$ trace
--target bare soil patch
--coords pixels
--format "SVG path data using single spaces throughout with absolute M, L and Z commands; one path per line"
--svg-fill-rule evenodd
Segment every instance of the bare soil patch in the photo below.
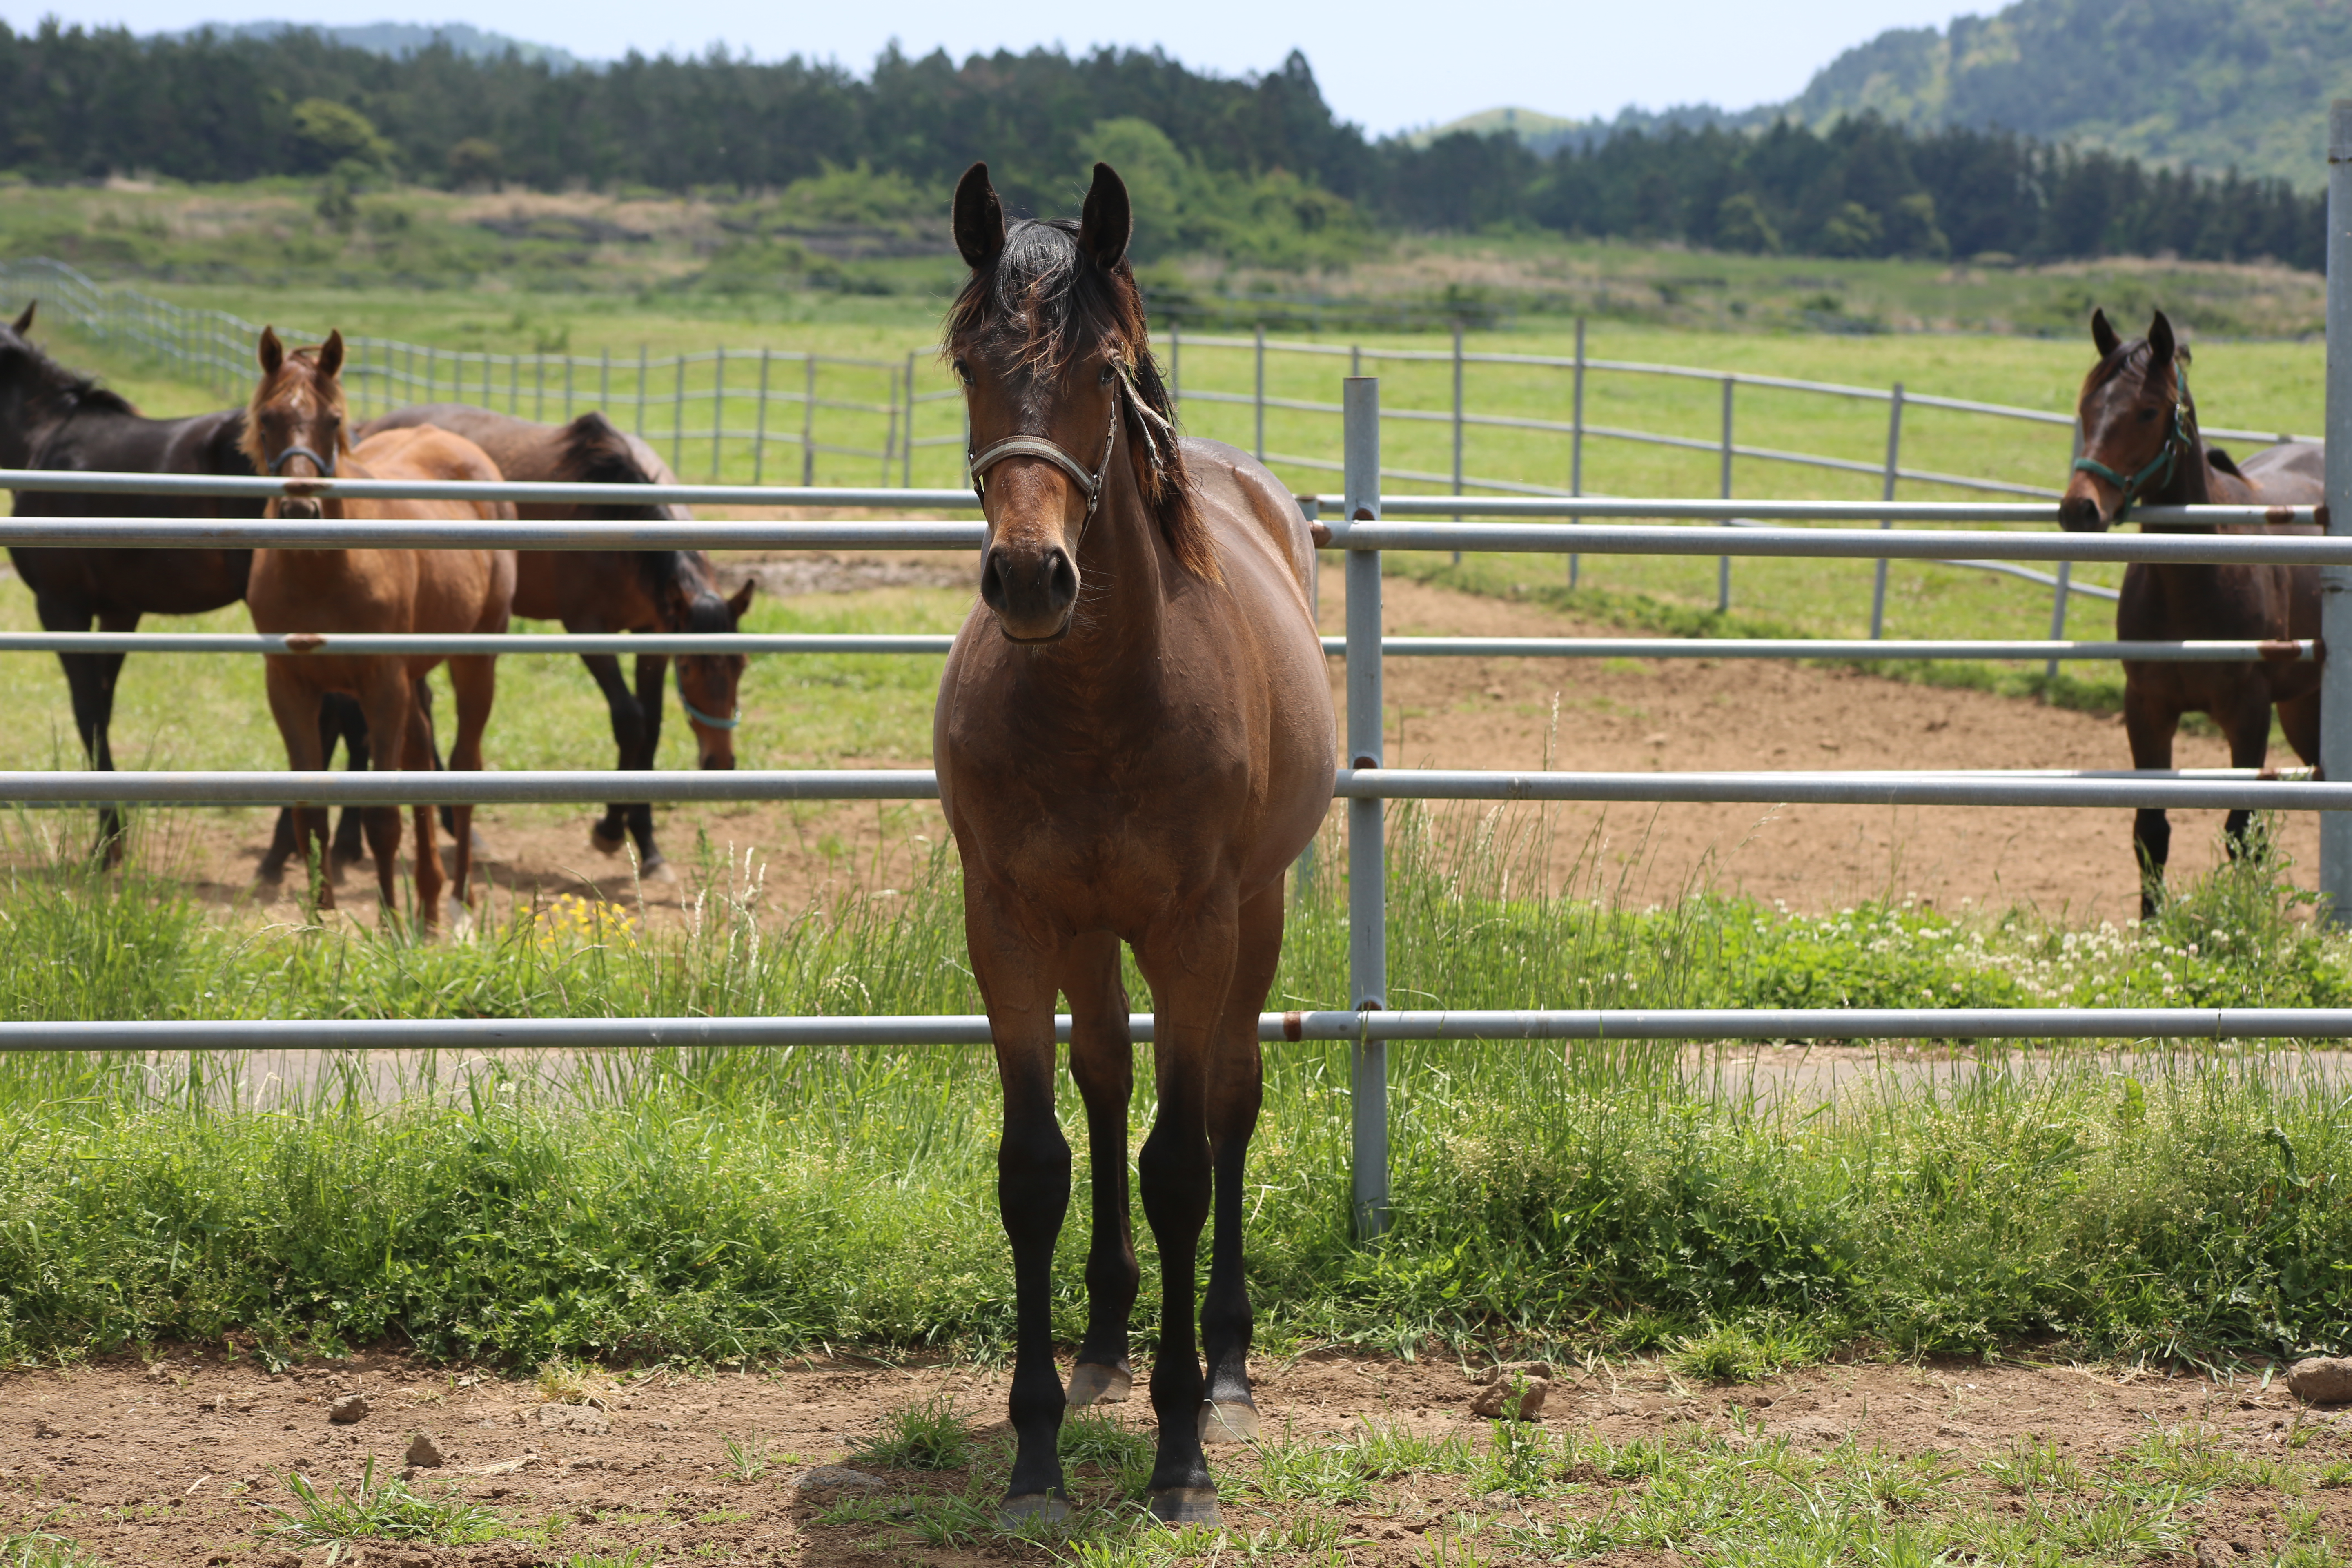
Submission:
M 953 1399 L 988 1447 L 1003 1440 L 1004 1371 L 965 1366 L 893 1367 L 847 1357 L 710 1374 L 591 1374 L 595 1405 L 550 1407 L 531 1382 L 374 1352 L 270 1373 L 248 1356 L 182 1350 L 71 1368 L 0 1374 L 0 1533 L 40 1530 L 73 1539 L 113 1564 L 322 1563 L 323 1547 L 298 1554 L 262 1538 L 297 1471 L 324 1491 L 355 1486 L 367 1458 L 394 1474 L 416 1434 L 431 1436 L 446 1463 L 410 1473 L 420 1490 L 455 1492 L 492 1510 L 503 1538 L 461 1546 L 368 1542 L 342 1561 L 372 1564 L 559 1564 L 640 1550 L 644 1561 L 823 1563 L 1052 1560 L 1042 1547 L 995 1536 L 928 1547 L 890 1519 L 826 1517 L 840 1493 L 806 1497 L 794 1483 L 817 1465 L 846 1462 L 881 1483 L 861 1496 L 911 1517 L 927 1500 L 964 1491 L 967 1473 L 891 1470 L 856 1457 L 889 1413 L 933 1398 Z M 2044 1442 L 2084 1474 L 2118 1460 L 2156 1434 L 2201 1440 L 2209 1453 L 2312 1478 L 2292 1491 L 2239 1478 L 2168 1511 L 2172 1549 L 2121 1555 L 2179 1565 L 2277 1562 L 2284 1497 L 2306 1510 L 2296 1530 L 2342 1538 L 2352 1526 L 2352 1491 L 2326 1479 L 2352 1453 L 2352 1415 L 2297 1403 L 2279 1382 L 2085 1365 L 1842 1364 L 1738 1386 L 1689 1383 L 1649 1362 L 1563 1368 L 1538 1422 L 1549 1436 L 1687 1441 L 1707 1433 L 1737 1446 L 1936 1458 L 1941 1490 L 1914 1511 L 1971 1508 L 2023 1517 L 2041 1501 L 2011 1494 L 1982 1468 L 2021 1442 Z M 1228 1528 L 1237 1538 L 1334 1517 L 1347 1563 L 1428 1563 L 1440 1538 L 1480 1519 L 1585 1520 L 1633 1499 L 1642 1481 L 1600 1478 L 1517 1499 L 1470 1490 L 1460 1475 L 1405 1472 L 1338 1502 L 1271 1496 L 1254 1450 L 1214 1448 Z M 1370 1426 L 1488 1445 L 1491 1424 L 1469 1415 L 1475 1367 L 1318 1352 L 1295 1360 L 1259 1359 L 1252 1371 L 1269 1436 L 1283 1445 L 1343 1440 Z M 724 1440 L 757 1436 L 774 1464 L 752 1479 L 732 1474 Z M 1082 1468 L 1071 1476 L 1076 1501 L 1108 1501 L 1107 1479 Z M 348 1426 L 329 1418 L 334 1399 L 364 1394 L 370 1413 Z M 1126 1425 L 1150 1428 L 1139 1376 L 1138 1400 L 1117 1410 Z M 1482 1561 L 1516 1560 L 1489 1540 Z

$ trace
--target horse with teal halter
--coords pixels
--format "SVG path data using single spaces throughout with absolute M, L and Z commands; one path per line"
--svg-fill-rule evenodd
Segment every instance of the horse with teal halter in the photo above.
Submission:
M 2123 341 L 2100 311 L 2093 314 L 2093 337 L 2101 357 L 2084 383 L 2077 406 L 2083 441 L 2060 510 L 2061 525 L 2071 531 L 2101 531 L 2125 521 L 2135 503 L 2302 505 L 2325 500 L 2323 448 L 2313 443 L 2281 443 L 2239 462 L 2203 443 L 2185 375 L 2189 354 L 2159 310 L 2144 340 Z M 2125 721 L 2135 768 L 2170 769 L 2179 720 L 2189 711 L 2207 712 L 2227 735 L 2233 767 L 2264 766 L 2273 708 L 2294 751 L 2307 763 L 2318 761 L 2318 665 L 2284 658 L 2233 664 L 2125 663 Z M 2117 609 L 2116 636 L 2124 640 L 2239 640 L 2270 642 L 2318 636 L 2318 579 L 2315 567 L 2134 563 L 2126 570 Z M 2163 896 L 2171 828 L 2163 810 L 2143 809 L 2136 814 L 2133 837 L 2144 917 L 2155 913 Z M 2251 811 L 2233 811 L 2225 821 L 2226 844 L 2232 857 L 2250 849 Z M 2143 523 L 2144 530 L 2214 532 L 2210 525 Z

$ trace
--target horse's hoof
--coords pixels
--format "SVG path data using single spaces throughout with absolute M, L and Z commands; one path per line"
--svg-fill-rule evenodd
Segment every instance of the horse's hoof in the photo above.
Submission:
M 266 859 L 257 868 L 256 878 L 257 884 L 275 887 L 282 884 L 287 863 L 281 859 L 274 863 Z
M 608 857 L 619 855 L 625 847 L 626 840 L 625 836 L 616 835 L 608 837 L 600 827 L 592 827 L 591 845 L 596 851 Z
M 1216 1494 L 1213 1488 L 1171 1488 L 1154 1491 L 1149 1499 L 1149 1509 L 1153 1517 L 1166 1524 L 1217 1527 L 1223 1522 Z
M 999 1511 L 999 1525 L 1009 1531 L 1017 1530 L 1033 1521 L 1052 1524 L 1060 1522 L 1068 1517 L 1070 1510 L 1066 1501 L 1055 1493 L 1037 1492 L 1006 1498 Z
M 668 884 L 677 882 L 677 875 L 666 858 L 656 854 L 653 858 L 640 865 L 637 875 L 640 880 Z
M 1199 1421 L 1199 1439 L 1205 1445 L 1255 1442 L 1260 1435 L 1260 1419 L 1255 1405 L 1245 1401 L 1204 1401 L 1201 1408 Z
M 1066 1401 L 1069 1406 L 1076 1407 L 1097 1404 L 1125 1403 L 1131 1397 L 1132 1374 L 1126 1367 L 1084 1363 L 1075 1367 L 1066 1389 Z

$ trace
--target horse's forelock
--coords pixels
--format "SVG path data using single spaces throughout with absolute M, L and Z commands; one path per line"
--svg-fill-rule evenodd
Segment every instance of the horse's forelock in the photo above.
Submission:
M 1139 479 L 1146 504 L 1180 562 L 1198 577 L 1221 580 L 1213 542 L 1197 510 L 1181 445 L 1172 436 L 1176 414 L 1150 343 L 1146 305 L 1127 260 L 1105 270 L 1080 253 L 1077 224 L 1070 220 L 1018 221 L 1009 227 L 1004 246 L 992 268 L 972 274 L 948 313 L 943 350 L 950 357 L 982 353 L 1008 357 L 1037 373 L 1051 374 L 1076 357 L 1108 347 L 1127 369 L 1132 392 L 1167 425 L 1163 431 L 1151 430 L 1146 416 L 1131 412 L 1125 420 L 1131 451 L 1157 454 L 1158 463 L 1139 465 Z

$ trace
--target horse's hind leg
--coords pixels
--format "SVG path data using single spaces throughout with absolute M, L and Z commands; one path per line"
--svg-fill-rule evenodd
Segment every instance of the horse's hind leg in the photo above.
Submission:
M 1070 1070 L 1085 1104 L 1088 1130 L 1092 1194 L 1092 1233 L 1086 1272 L 1089 1322 L 1067 1387 L 1066 1401 L 1072 1406 L 1127 1401 L 1132 1385 L 1127 1333 L 1140 1279 L 1129 1220 L 1127 1128 L 1133 1078 L 1132 1044 L 1117 937 L 1103 931 L 1076 939 L 1066 953 L 1061 989 L 1070 999 L 1073 1021 Z
M 479 772 L 483 764 L 481 742 L 494 704 L 496 682 L 495 657 L 452 658 L 447 664 L 457 711 L 457 729 L 449 755 L 450 771 Z M 454 896 L 461 907 L 468 900 L 472 852 L 472 805 L 456 805 L 451 824 L 454 845 Z
M 120 654 L 60 654 L 59 661 L 67 679 L 77 730 L 91 765 L 97 771 L 114 771 L 110 741 L 110 717 L 116 681 L 124 656 Z M 94 614 L 87 606 L 43 595 L 35 605 L 43 628 L 49 631 L 87 631 Z M 122 858 L 124 818 L 116 805 L 100 807 L 98 851 L 107 866 L 118 865 Z M 109 631 L 136 630 L 138 616 L 101 615 L 97 617 L 100 629 Z
M 623 675 L 618 658 L 609 655 L 583 655 L 582 659 L 605 698 L 617 752 L 616 767 L 623 770 L 651 766 L 651 758 L 644 745 L 644 720 L 640 706 Z M 608 803 L 605 816 L 592 827 L 592 846 L 604 855 L 617 854 L 627 841 L 626 805 Z M 567 624 L 567 629 L 577 631 L 600 629 Z
M 656 766 L 665 709 L 664 683 L 670 661 L 667 656 L 641 655 L 635 658 L 636 700 L 643 724 L 640 767 L 650 771 Z M 652 804 L 639 801 L 627 806 L 627 827 L 638 848 L 641 870 L 651 870 L 662 867 L 667 860 L 656 843 Z
M 984 884 L 967 887 L 965 923 L 973 972 L 988 1012 L 1003 1094 L 1003 1123 L 998 1155 L 1000 1214 L 1013 1257 L 1016 1291 L 1015 1358 L 1008 1409 L 1018 1444 L 1001 1517 L 1008 1526 L 1030 1518 L 1059 1519 L 1066 1512 L 1064 1476 L 1057 1447 L 1066 1396 L 1055 1361 L 1051 1299 L 1052 1262 L 1070 1196 L 1071 1152 L 1055 1114 L 1053 956 L 1025 940 L 1003 894 Z
M 2161 770 L 2172 767 L 2173 744 L 2180 710 L 2131 678 L 2127 670 L 2124 716 L 2135 769 Z M 2135 813 L 2133 839 L 2141 888 L 2140 910 L 2143 920 L 2154 917 L 2161 900 L 2170 841 L 2170 826 L 2164 809 L 2143 807 Z
M 1258 1019 L 1279 963 L 1284 921 L 1283 890 L 1279 880 L 1244 905 L 1234 980 L 1213 1046 L 1207 1118 L 1213 1177 L 1213 1231 L 1209 1278 L 1202 1310 L 1202 1344 L 1207 1364 L 1208 1394 L 1202 1414 L 1202 1436 L 1207 1443 L 1250 1441 L 1259 1436 L 1258 1415 L 1251 1396 L 1246 1362 L 1255 1327 L 1244 1268 L 1244 1203 L 1246 1152 L 1261 1109 L 1263 1068 L 1257 1034 Z
M 290 772 L 310 772 L 322 770 L 325 761 L 319 723 L 320 695 L 307 681 L 285 667 L 284 658 L 274 656 L 265 658 L 266 694 L 285 746 Z M 310 881 L 311 839 L 316 838 L 319 856 L 315 891 L 320 910 L 334 908 L 332 882 L 326 877 L 328 808 L 295 806 L 288 809 L 289 852 L 304 865 L 306 881 Z

